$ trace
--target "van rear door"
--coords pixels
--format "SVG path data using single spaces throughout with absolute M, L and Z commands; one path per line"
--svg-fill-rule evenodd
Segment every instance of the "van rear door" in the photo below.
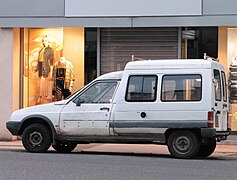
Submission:
M 227 119 L 228 111 L 227 96 L 226 81 L 224 72 L 219 70 L 220 69 L 214 69 L 214 93 L 215 97 L 214 98 L 214 125 L 217 131 L 226 131 L 227 129 Z
M 228 100 L 227 101 L 228 97 L 227 93 L 228 89 L 228 86 L 226 80 L 226 76 L 224 71 L 221 71 L 222 83 L 223 100 L 223 110 L 222 108 L 223 113 L 222 126 L 224 130 L 227 130 L 228 126 L 228 118 L 229 112 L 228 114 L 229 109 Z

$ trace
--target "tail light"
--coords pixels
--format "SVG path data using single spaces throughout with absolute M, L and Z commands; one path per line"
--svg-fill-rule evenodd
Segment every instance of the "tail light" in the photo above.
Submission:
M 208 114 L 208 127 L 213 128 L 214 124 L 214 111 L 209 111 Z

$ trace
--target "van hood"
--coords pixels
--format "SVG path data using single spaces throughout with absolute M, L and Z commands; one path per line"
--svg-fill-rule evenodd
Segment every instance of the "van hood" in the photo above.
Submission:
M 13 121 L 18 121 L 25 118 L 25 117 L 30 116 L 38 115 L 48 117 L 53 115 L 54 116 L 59 116 L 60 113 L 63 108 L 67 103 L 67 100 L 63 100 L 61 101 L 55 102 L 39 105 L 29 107 L 17 110 L 12 113 L 10 120 Z
M 29 107 L 28 107 L 14 111 L 19 113 L 28 112 L 48 112 L 59 108 L 57 107 L 60 106 L 60 108 L 67 104 L 67 101 L 65 100 L 61 100 L 63 101 L 59 101 L 45 104 L 37 105 Z

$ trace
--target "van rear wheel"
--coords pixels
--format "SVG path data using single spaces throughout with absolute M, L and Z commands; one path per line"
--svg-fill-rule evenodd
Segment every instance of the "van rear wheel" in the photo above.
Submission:
M 199 151 L 198 156 L 201 157 L 207 157 L 211 155 L 215 150 L 216 146 L 216 141 L 214 138 L 212 141 L 211 139 L 208 143 L 204 144 L 201 145 Z
M 58 152 L 61 153 L 68 153 L 72 151 L 76 148 L 77 144 L 75 143 L 58 143 L 54 145 L 51 146 Z
M 192 133 L 194 132 L 183 130 L 185 131 L 178 130 L 180 131 L 176 131 L 172 132 L 168 138 L 168 143 L 167 141 L 169 151 L 173 157 L 178 158 L 185 158 L 183 159 L 191 158 L 195 157 L 197 155 L 199 151 L 200 145 L 199 141 L 195 133 Z

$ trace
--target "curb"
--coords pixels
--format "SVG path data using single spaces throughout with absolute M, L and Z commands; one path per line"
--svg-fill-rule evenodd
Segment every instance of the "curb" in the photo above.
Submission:
M 167 154 L 165 155 L 170 154 L 166 145 L 145 144 L 79 144 L 73 152 L 92 153 L 111 153 L 134 154 Z M 18 141 L 12 141 L 6 142 L 0 141 L 0 151 L 18 151 L 20 150 L 25 151 L 21 141 L 17 140 Z M 216 149 L 214 153 L 237 153 L 237 142 L 235 141 L 233 142 L 236 144 L 228 144 L 228 142 L 224 144 L 222 143 L 218 143 Z M 49 151 L 54 151 L 52 147 L 50 147 Z

